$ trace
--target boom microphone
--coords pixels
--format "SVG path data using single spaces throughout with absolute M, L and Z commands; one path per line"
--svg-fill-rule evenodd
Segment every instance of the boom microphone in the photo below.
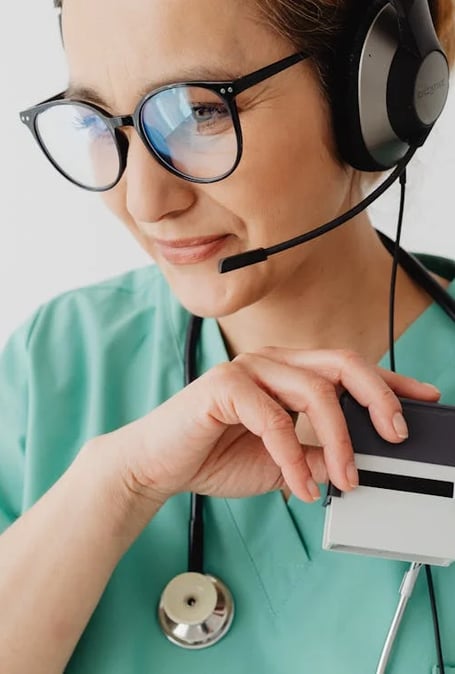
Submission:
M 260 248 L 251 250 L 235 255 L 220 259 L 218 265 L 218 269 L 219 273 L 224 273 L 238 269 L 267 260 L 269 256 L 299 245 L 318 237 L 336 228 L 357 215 L 368 207 L 377 199 L 398 179 L 405 169 L 418 148 L 412 146 L 398 164 L 392 173 L 369 195 L 358 204 L 337 218 L 306 233 L 267 248 Z

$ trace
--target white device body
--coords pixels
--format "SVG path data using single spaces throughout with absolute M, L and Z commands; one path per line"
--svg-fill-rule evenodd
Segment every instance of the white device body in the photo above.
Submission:
M 445 566 L 455 561 L 455 497 L 442 496 L 366 486 L 360 486 L 350 492 L 327 497 L 323 537 L 323 548 L 327 550 L 361 554 L 398 560 Z M 359 470 L 455 483 L 455 467 L 393 458 L 355 453 L 355 463 Z

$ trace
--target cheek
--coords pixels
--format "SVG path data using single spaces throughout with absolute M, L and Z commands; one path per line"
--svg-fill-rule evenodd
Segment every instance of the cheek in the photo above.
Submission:
M 287 199 L 305 205 L 305 211 L 320 196 L 326 191 L 331 191 L 340 181 L 342 170 L 334 159 L 331 147 L 333 143 L 329 130 L 323 122 L 320 112 L 312 117 L 302 118 L 294 115 L 286 126 L 278 124 L 275 132 L 270 138 L 266 146 L 257 146 L 256 156 L 260 174 L 260 182 L 265 186 L 264 195 L 269 195 L 272 199 L 283 201 Z M 251 164 L 253 157 L 246 157 Z
M 141 242 L 141 235 L 132 217 L 127 209 L 126 184 L 124 176 L 119 183 L 112 189 L 106 192 L 101 193 L 101 197 L 105 205 L 129 230 L 138 241 Z
M 101 198 L 106 206 L 121 223 L 121 224 L 127 228 L 130 233 L 151 259 L 155 260 L 154 252 L 152 251 L 150 242 L 144 237 L 127 208 L 126 183 L 123 177 L 116 187 L 106 192 L 101 193 Z
M 117 216 L 124 220 L 127 215 L 126 204 L 126 192 L 124 179 L 122 178 L 120 182 L 111 190 L 101 193 L 101 197 L 107 208 Z
M 126 206 L 126 195 L 123 177 L 122 179 L 113 189 L 106 192 L 101 192 L 101 198 L 110 211 L 111 211 L 116 215 L 124 220 L 127 213 Z
M 280 116 L 263 114 L 262 124 L 258 116 L 245 116 L 242 126 L 245 141 L 243 155 L 239 166 L 231 177 L 219 186 L 212 185 L 213 196 L 227 208 L 234 211 L 245 227 L 245 233 L 252 247 L 271 245 L 281 240 L 309 230 L 329 220 L 339 212 L 349 193 L 350 177 L 348 171 L 335 160 L 334 142 L 329 125 L 320 111 L 311 115 L 293 115 L 286 124 L 280 123 Z M 268 129 L 272 129 L 271 133 L 263 133 Z

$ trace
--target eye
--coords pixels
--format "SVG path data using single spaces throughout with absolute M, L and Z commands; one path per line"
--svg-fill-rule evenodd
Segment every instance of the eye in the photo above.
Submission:
M 209 125 L 214 124 L 229 117 L 229 112 L 223 104 L 205 103 L 192 103 L 191 108 L 193 120 L 200 124 Z
M 88 131 L 93 138 L 97 138 L 108 135 L 110 136 L 109 130 L 102 118 L 94 112 L 83 113 L 77 110 L 73 119 L 73 127 L 78 130 L 83 130 Z

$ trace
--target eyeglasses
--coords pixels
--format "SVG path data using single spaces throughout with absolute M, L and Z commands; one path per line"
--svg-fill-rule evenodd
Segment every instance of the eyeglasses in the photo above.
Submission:
M 171 84 L 149 92 L 141 99 L 132 115 L 113 116 L 96 105 L 66 98 L 63 92 L 20 113 L 21 121 L 28 127 L 47 158 L 63 176 L 78 186 L 91 191 L 107 191 L 116 185 L 123 174 L 127 163 L 128 139 L 120 127 L 133 126 L 150 152 L 161 165 L 175 175 L 195 183 L 211 183 L 224 179 L 236 169 L 242 155 L 243 143 L 239 115 L 235 99 L 238 94 L 307 58 L 308 54 L 296 53 L 233 81 L 213 82 L 202 81 Z

